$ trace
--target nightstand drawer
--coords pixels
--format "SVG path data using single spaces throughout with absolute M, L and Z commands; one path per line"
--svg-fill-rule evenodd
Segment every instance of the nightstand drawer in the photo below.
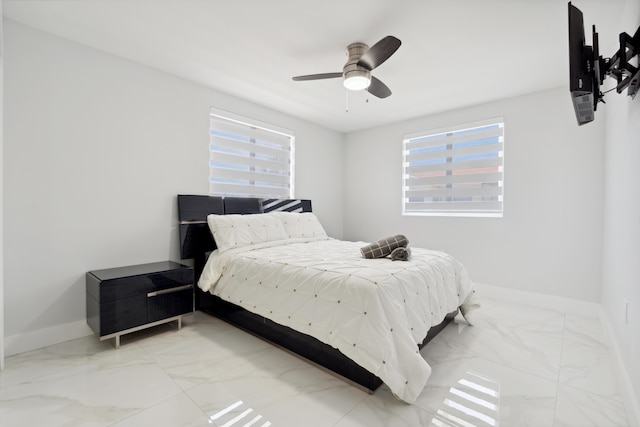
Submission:
M 147 294 L 147 309 L 148 321 L 152 322 L 160 320 L 164 318 L 171 317 L 188 312 L 193 311 L 194 297 L 194 291 L 193 286 L 187 285 L 186 289 L 184 286 L 166 290 L 164 292 L 153 295 Z
M 88 292 L 95 296 L 101 302 L 106 302 L 126 298 L 137 295 L 173 288 L 180 286 L 193 284 L 193 269 L 182 269 L 175 270 L 110 279 L 100 281 L 97 272 L 89 273 L 97 276 L 93 286 L 88 288 Z
M 139 326 L 148 323 L 147 300 L 146 295 L 136 296 L 108 302 L 100 304 L 100 328 L 99 335 L 103 336 Z

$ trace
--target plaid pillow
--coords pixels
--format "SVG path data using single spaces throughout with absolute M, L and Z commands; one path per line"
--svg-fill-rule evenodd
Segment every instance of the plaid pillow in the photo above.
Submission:
M 372 243 L 360 249 L 363 257 L 369 259 L 386 257 L 386 256 L 390 255 L 393 250 L 399 247 L 406 247 L 409 243 L 407 238 L 402 235 L 396 235 L 394 236 L 388 237 Z

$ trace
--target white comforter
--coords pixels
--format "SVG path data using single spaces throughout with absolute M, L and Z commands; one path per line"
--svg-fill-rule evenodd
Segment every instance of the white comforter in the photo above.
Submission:
M 211 254 L 198 284 L 202 289 L 253 312 L 316 338 L 334 347 L 385 382 L 399 399 L 413 404 L 424 387 L 432 369 L 419 353 L 417 343 L 422 342 L 429 328 L 441 322 L 445 315 L 460 307 L 463 315 L 478 306 L 472 284 L 463 265 L 446 253 L 412 247 L 412 256 L 408 262 L 385 259 L 363 259 L 359 250 L 365 243 L 325 239 L 293 239 L 228 250 L 220 254 L 216 250 Z

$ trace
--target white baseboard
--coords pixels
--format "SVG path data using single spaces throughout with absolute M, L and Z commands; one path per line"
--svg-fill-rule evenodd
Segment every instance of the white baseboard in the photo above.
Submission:
M 568 313 L 585 315 L 597 317 L 600 312 L 600 304 L 592 302 L 545 294 L 531 292 L 478 283 L 474 283 L 480 298 L 484 295 L 490 298 L 519 303 L 521 304 L 524 302 L 528 305 L 553 309 Z
M 512 302 L 523 303 L 534 306 L 548 308 L 568 313 L 598 317 L 612 353 L 614 368 L 625 406 L 630 426 L 640 426 L 640 409 L 638 397 L 628 374 L 610 322 L 601 304 L 585 301 L 506 288 L 483 284 L 474 283 L 481 300 L 484 294 L 489 298 Z
M 72 322 L 15 335 L 7 336 L 4 341 L 6 357 L 24 352 L 29 351 L 93 334 L 93 332 L 87 324 L 85 319 L 80 321 Z

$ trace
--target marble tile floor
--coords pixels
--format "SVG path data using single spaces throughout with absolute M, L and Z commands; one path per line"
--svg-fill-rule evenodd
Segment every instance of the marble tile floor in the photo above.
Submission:
M 483 426 L 600 427 L 629 425 L 620 390 L 615 379 L 613 361 L 597 317 L 587 317 L 485 298 L 472 328 L 462 320 L 450 325 L 421 351 L 433 369 L 431 379 L 415 404 L 409 405 L 395 399 L 384 385 L 370 395 L 288 353 L 208 315 L 199 312 L 185 318 L 181 331 L 173 325 L 163 325 L 123 337 L 121 349 L 115 350 L 111 342 L 90 336 L 6 358 L 6 368 L 0 375 L 0 426 L 44 426 L 182 427 L 191 426 L 244 427 L 303 427 L 448 426 L 464 427 Z

